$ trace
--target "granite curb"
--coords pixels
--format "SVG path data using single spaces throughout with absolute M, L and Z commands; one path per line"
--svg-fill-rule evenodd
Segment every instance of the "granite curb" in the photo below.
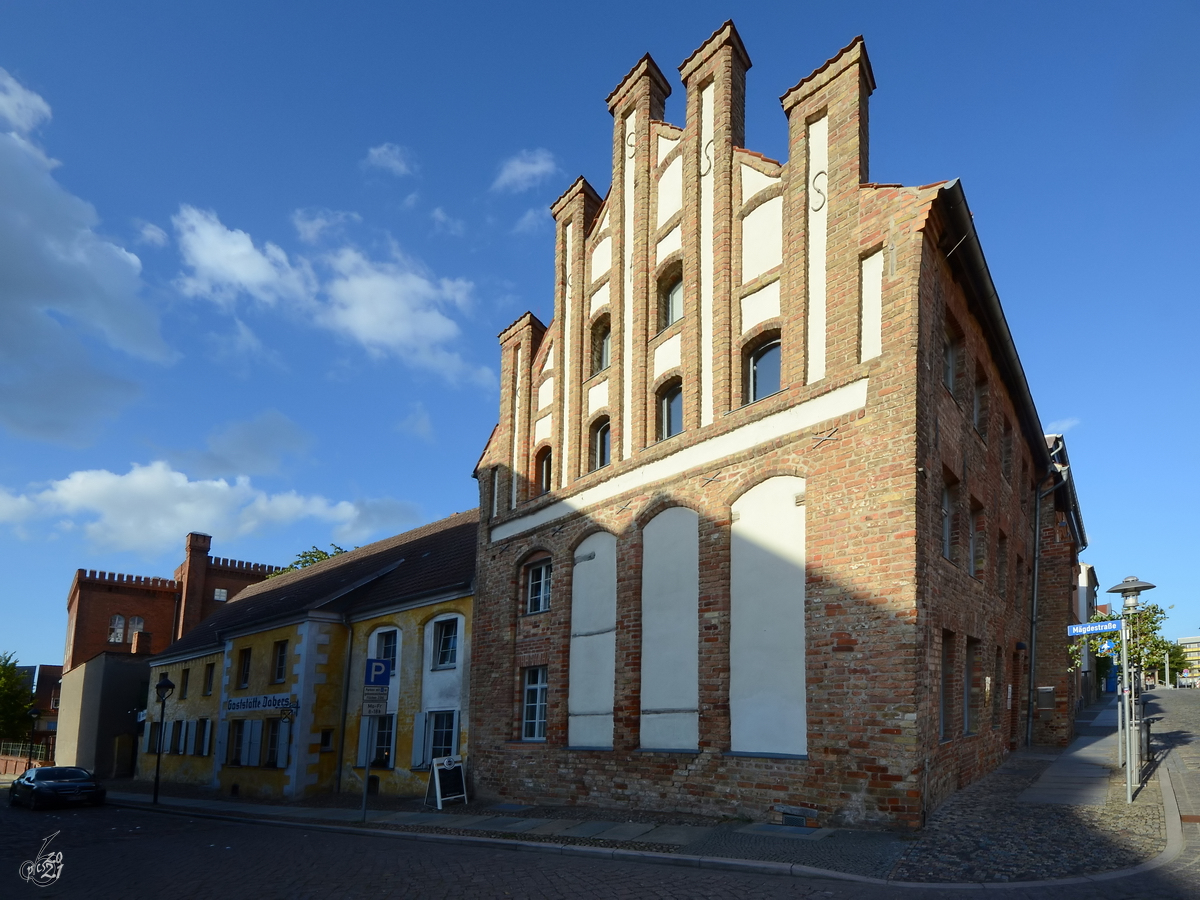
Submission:
M 172 808 L 156 807 L 148 803 L 128 800 L 110 800 L 110 805 L 173 815 L 346 834 L 350 834 L 540 853 L 769 875 L 826 879 L 900 888 L 916 888 L 930 890 L 1004 890 L 1092 884 L 1137 876 L 1169 864 L 1179 857 L 1184 847 L 1179 809 L 1169 774 L 1164 766 L 1157 773 L 1162 793 L 1167 834 L 1167 847 L 1156 857 L 1136 866 L 1090 875 L 1038 880 L 1001 882 L 916 882 L 877 878 L 797 863 L 674 854 L 618 847 L 605 847 L 418 832 L 306 821 L 293 821 L 280 817 L 261 817 L 224 813 L 204 812 L 182 806 Z

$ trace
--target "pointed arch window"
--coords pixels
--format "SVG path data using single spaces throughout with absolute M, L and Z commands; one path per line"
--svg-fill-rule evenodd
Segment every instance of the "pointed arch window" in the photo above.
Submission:
M 109 629 L 108 640 L 109 643 L 123 643 L 125 639 L 125 618 L 120 614 L 111 616 Z

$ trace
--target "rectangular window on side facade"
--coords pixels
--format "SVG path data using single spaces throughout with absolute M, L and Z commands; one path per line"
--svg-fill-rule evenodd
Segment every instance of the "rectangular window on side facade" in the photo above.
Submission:
M 457 659 L 458 627 L 458 620 L 454 618 L 435 622 L 434 628 L 434 653 L 433 668 L 438 669 L 451 668 L 455 667 Z
M 963 684 L 964 734 L 975 734 L 979 732 L 983 696 L 982 671 L 980 656 L 980 642 L 969 638 L 966 642 L 966 650 L 964 659 Z
M 1002 600 L 1008 600 L 1008 541 L 1004 532 L 1000 532 L 998 538 L 996 568 L 996 591 Z
M 991 729 L 999 729 L 1001 724 L 1001 688 L 1003 673 L 1003 660 L 1001 647 L 997 647 L 995 652 L 991 685 Z
M 323 729 L 320 734 L 319 752 L 331 752 L 333 749 L 333 729 Z
M 956 562 L 956 526 L 957 520 L 956 511 L 958 499 L 957 485 L 950 481 L 948 474 L 944 476 L 940 502 L 940 519 L 941 529 L 940 538 L 942 555 L 948 560 Z
M 953 726 L 952 717 L 953 711 L 952 707 L 954 663 L 954 633 L 949 631 L 943 631 L 942 635 L 940 680 L 939 691 L 939 736 L 941 741 L 947 741 L 951 739 Z
M 541 741 L 546 740 L 548 678 L 547 667 L 542 666 L 525 669 L 522 732 L 522 740 Z
M 205 756 L 209 755 L 209 745 L 211 724 L 209 718 L 199 718 L 196 723 L 196 738 L 194 746 L 194 754 L 198 756 Z
M 227 589 L 221 588 L 215 588 L 213 598 L 217 602 L 226 602 L 228 598 L 228 593 Z
M 972 423 L 975 429 L 985 442 L 988 436 L 987 424 L 988 420 L 988 410 L 989 388 L 985 373 L 980 370 L 977 374 L 973 388 L 972 401 Z
M 285 681 L 286 677 L 287 658 L 288 640 L 274 642 L 273 655 L 272 678 L 272 683 L 281 683 Z
M 1001 460 L 1002 474 L 1005 480 L 1011 484 L 1012 480 L 1013 435 L 1012 426 L 1006 416 L 1003 423 L 1003 430 L 1001 446 Z
M 969 536 L 968 569 L 971 575 L 978 579 L 982 579 L 985 571 L 986 555 L 986 524 L 981 505 L 972 498 L 969 525 Z
M 180 679 L 179 694 L 179 699 L 186 699 L 188 695 L 188 691 L 190 678 L 190 668 L 184 668 L 181 673 Z
M 453 755 L 456 743 L 454 729 L 456 715 L 454 711 L 439 711 L 430 714 L 430 760 Z
M 213 691 L 213 687 L 215 672 L 215 663 L 208 663 L 205 667 L 203 694 L 205 696 L 210 696 Z
M 527 613 L 537 613 L 550 609 L 552 573 L 551 561 L 547 559 L 533 563 L 528 567 L 527 582 Z
M 238 678 L 237 688 L 247 688 L 250 680 L 251 658 L 251 648 L 241 648 L 239 655 Z
M 238 766 L 242 765 L 242 747 L 244 740 L 246 725 L 246 719 L 238 719 L 231 722 L 228 745 L 228 754 L 227 765 Z

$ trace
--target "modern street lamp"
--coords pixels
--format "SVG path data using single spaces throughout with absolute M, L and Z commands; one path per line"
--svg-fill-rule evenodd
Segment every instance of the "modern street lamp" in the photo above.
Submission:
M 41 715 L 39 710 L 35 707 L 30 709 L 28 713 L 31 720 L 28 759 L 27 768 L 32 768 L 33 758 L 34 737 L 37 723 Z
M 155 686 L 155 691 L 160 704 L 159 726 L 160 726 L 157 744 L 157 754 L 153 795 L 153 803 L 158 804 L 162 750 L 165 731 L 165 703 L 174 691 L 175 686 L 164 670 Z
M 1107 590 L 1107 593 L 1116 593 L 1122 596 L 1121 632 L 1123 679 L 1123 688 L 1125 695 L 1123 699 L 1126 726 L 1125 743 L 1127 803 L 1132 803 L 1133 795 L 1133 770 L 1135 757 L 1139 760 L 1138 764 L 1140 769 L 1140 750 L 1136 749 L 1133 726 L 1138 725 L 1140 738 L 1140 719 L 1136 724 L 1133 717 L 1134 699 L 1130 677 L 1129 651 L 1131 616 L 1137 613 L 1140 593 L 1145 590 L 1154 589 L 1155 585 L 1140 581 L 1135 575 L 1124 578 L 1122 583 Z

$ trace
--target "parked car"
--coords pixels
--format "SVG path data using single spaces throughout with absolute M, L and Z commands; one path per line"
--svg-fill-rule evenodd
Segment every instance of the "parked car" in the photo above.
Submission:
M 52 805 L 100 805 L 105 802 L 106 790 L 87 769 L 76 767 L 51 767 L 31 768 L 10 784 L 9 805 L 22 804 L 33 810 Z

